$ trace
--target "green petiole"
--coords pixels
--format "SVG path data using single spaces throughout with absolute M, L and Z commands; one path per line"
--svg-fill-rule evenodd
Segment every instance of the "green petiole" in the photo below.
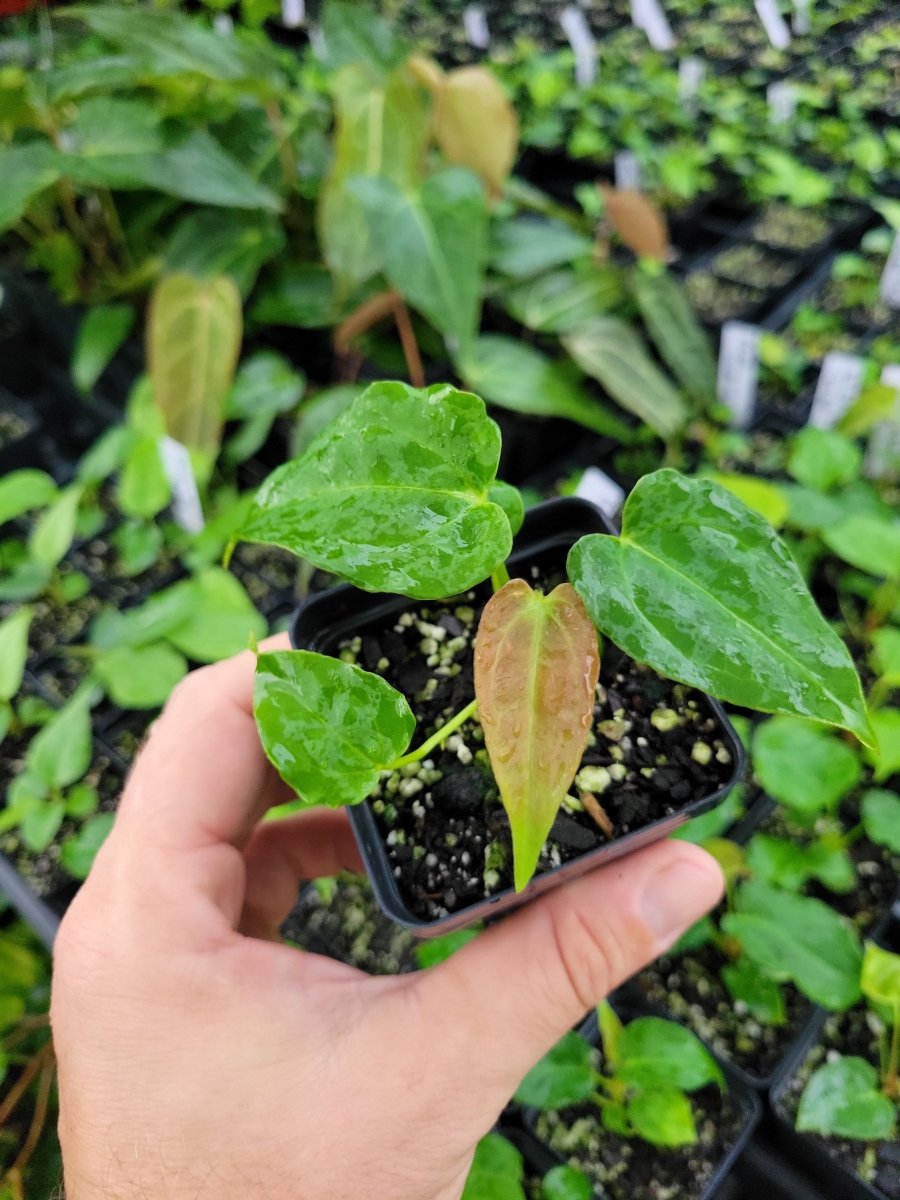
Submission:
M 384 769 L 389 770 L 396 770 L 408 764 L 420 761 L 426 757 L 433 750 L 443 745 L 447 738 L 467 720 L 474 715 L 477 708 L 477 700 L 473 699 L 470 703 L 457 713 L 419 747 L 394 761 Z

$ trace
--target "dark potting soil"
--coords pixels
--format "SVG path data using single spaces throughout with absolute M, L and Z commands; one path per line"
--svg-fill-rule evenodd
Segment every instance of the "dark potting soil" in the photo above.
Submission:
M 839 1055 L 862 1057 L 879 1070 L 879 1036 L 876 1016 L 861 1006 L 844 1013 L 829 1016 L 825 1022 L 820 1040 L 813 1047 L 776 1101 L 776 1112 L 794 1126 L 803 1090 L 813 1072 L 824 1063 Z M 864 1141 L 807 1133 L 805 1137 L 813 1139 L 831 1156 L 840 1162 L 845 1168 L 876 1188 L 889 1200 L 900 1200 L 900 1143 L 896 1139 L 869 1143 Z
M 717 948 L 707 945 L 678 955 L 664 955 L 635 977 L 634 983 L 652 1003 L 689 1027 L 718 1054 L 732 1062 L 754 1078 L 762 1080 L 770 1076 L 813 1012 L 811 1003 L 789 983 L 783 986 L 786 1011 L 785 1025 L 765 1025 L 750 1013 L 743 1002 L 734 1000 L 720 977 L 720 971 L 726 960 Z
M 597 1106 L 588 1102 L 560 1110 L 537 1114 L 535 1125 L 537 1136 L 565 1160 L 585 1173 L 599 1193 L 609 1200 L 692 1200 L 700 1195 L 717 1167 L 739 1136 L 743 1120 L 739 1107 L 728 1094 L 711 1085 L 690 1096 L 697 1130 L 697 1142 L 691 1146 L 676 1148 L 654 1147 L 640 1139 L 621 1136 L 603 1128 Z
M 281 926 L 282 936 L 303 949 L 330 957 L 375 975 L 394 975 L 416 969 L 415 950 L 417 940 L 410 932 L 388 920 L 380 911 L 367 879 L 349 874 L 342 874 L 336 877 L 320 880 L 304 888 L 294 908 Z
M 382 778 L 371 800 L 397 884 L 410 910 L 423 919 L 436 919 L 512 887 L 511 835 L 490 767 L 478 718 L 466 722 L 431 756 Z M 605 809 L 616 838 L 643 827 L 715 792 L 734 772 L 730 753 L 701 693 L 663 679 L 607 644 L 603 653 L 591 734 L 572 792 L 591 792 Z M 340 656 L 382 676 L 407 697 L 417 719 L 416 745 L 473 699 L 473 640 L 486 594 L 472 592 L 456 601 L 412 607 L 387 627 L 375 627 L 341 645 Z M 539 874 L 607 842 L 607 836 L 574 798 L 560 812 L 540 857 Z M 539 581 L 550 588 L 561 579 Z

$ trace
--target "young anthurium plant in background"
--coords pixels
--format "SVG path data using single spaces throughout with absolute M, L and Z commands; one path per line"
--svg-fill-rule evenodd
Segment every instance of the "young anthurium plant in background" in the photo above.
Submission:
M 796 1124 L 801 1131 L 869 1141 L 895 1137 L 900 1099 L 900 956 L 869 942 L 862 963 L 860 987 L 871 1009 L 871 1017 L 879 1026 L 880 1071 L 867 1059 L 854 1055 L 841 1055 L 819 1067 L 810 1078 L 801 1097 Z
M 418 390 L 397 382 L 372 385 L 296 459 L 275 470 L 259 491 L 239 539 L 281 546 L 367 592 L 397 593 L 420 601 L 453 597 L 489 580 L 494 593 L 483 612 L 475 660 L 475 698 L 409 752 L 416 722 L 407 699 L 377 675 L 329 656 L 301 650 L 259 655 L 254 709 L 266 753 L 306 806 L 354 804 L 366 799 L 383 773 L 422 759 L 477 712 L 512 831 L 517 891 L 530 880 L 557 809 L 570 787 L 586 744 L 599 665 L 598 633 L 661 674 L 750 709 L 793 714 L 849 730 L 865 742 L 871 738 L 859 681 L 847 650 L 819 613 L 787 548 L 766 522 L 719 485 L 663 469 L 641 479 L 624 508 L 622 534 L 581 537 L 568 554 L 568 581 L 546 596 L 521 579 L 510 580 L 506 563 L 524 512 L 520 495 L 497 479 L 501 434 L 478 397 L 443 385 Z
M 624 1024 L 605 1001 L 597 1010 L 602 1050 L 602 1065 L 597 1065 L 595 1049 L 578 1033 L 568 1033 L 528 1074 L 517 1089 L 516 1098 L 522 1104 L 542 1110 L 555 1110 L 586 1103 L 596 1103 L 603 1127 L 616 1135 L 636 1136 L 656 1146 L 675 1147 L 693 1144 L 697 1139 L 697 1130 L 689 1094 L 713 1083 L 724 1090 L 725 1082 L 719 1066 L 694 1033 L 673 1022 L 655 1017 L 640 1017 Z

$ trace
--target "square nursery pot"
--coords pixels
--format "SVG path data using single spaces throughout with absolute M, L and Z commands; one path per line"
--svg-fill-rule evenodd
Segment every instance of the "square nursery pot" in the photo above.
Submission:
M 796 1077 L 819 1042 L 823 1040 L 826 1024 L 833 1019 L 855 1021 L 861 1030 L 865 1024 L 862 1003 L 840 1018 L 825 1010 L 819 1009 L 804 1036 L 785 1060 L 770 1093 L 770 1104 L 774 1125 L 774 1136 L 783 1151 L 804 1168 L 823 1188 L 827 1195 L 846 1200 L 896 1200 L 900 1193 L 900 1143 L 896 1138 L 879 1144 L 884 1148 L 879 1155 L 876 1182 L 865 1181 L 856 1172 L 845 1148 L 854 1147 L 859 1158 L 873 1143 L 840 1138 L 825 1138 L 816 1134 L 797 1131 L 792 1118 L 793 1107 L 788 1101 Z M 895 921 L 877 941 L 895 954 L 900 950 L 900 922 Z M 843 1049 L 847 1053 L 857 1053 L 860 1048 L 848 1043 Z
M 631 758 L 623 783 L 610 782 L 602 796 L 623 834 L 608 841 L 586 814 L 560 815 L 533 881 L 520 893 L 513 891 L 508 865 L 509 833 L 504 811 L 486 795 L 474 795 L 484 778 L 477 766 L 465 766 L 466 747 L 445 748 L 433 758 L 438 769 L 455 778 L 432 803 L 431 791 L 412 783 L 405 801 L 395 794 L 379 807 L 371 799 L 349 809 L 349 815 L 377 900 L 389 918 L 425 937 L 440 935 L 498 915 L 592 869 L 668 836 L 691 818 L 718 804 L 738 781 L 745 761 L 741 743 L 719 704 L 701 693 L 678 686 L 636 666 L 609 643 L 604 643 L 601 681 L 609 689 L 599 710 L 601 718 L 628 707 L 635 742 L 618 734 Z M 414 613 L 428 612 L 429 624 L 441 620 L 456 634 L 463 619 L 474 633 L 476 611 L 490 596 L 488 584 L 447 602 L 421 602 L 398 596 L 371 595 L 346 584 L 311 597 L 297 611 L 290 631 L 294 647 L 335 655 L 359 637 L 361 666 L 375 670 L 387 645 L 398 656 L 397 642 L 404 632 L 418 644 Z M 565 498 L 540 504 L 527 514 L 508 564 L 511 573 L 550 583 L 562 580 L 568 550 L 583 534 L 616 532 L 597 507 L 582 499 Z M 658 705 L 678 704 L 681 729 L 693 723 L 717 756 L 699 771 L 676 730 L 658 731 L 648 718 Z M 469 642 L 451 701 L 441 699 L 456 712 L 473 698 Z M 429 892 L 430 885 L 410 887 L 397 879 L 410 870 L 415 874 L 440 873 L 443 891 Z M 427 849 L 387 825 L 386 810 L 397 821 L 397 808 Z M 404 689 L 385 667 L 385 675 L 408 695 L 419 720 L 414 694 L 425 685 L 420 671 L 415 687 Z M 601 764 L 609 744 L 599 738 L 592 757 Z M 424 712 L 422 732 L 413 740 L 420 745 L 429 716 Z M 500 856 L 498 872 L 485 855 Z M 661 766 L 636 766 L 656 763 L 657 755 L 667 758 Z M 471 816 L 483 812 L 481 827 Z
M 742 1153 L 763 1115 L 761 1098 L 737 1078 L 728 1063 L 719 1061 L 725 1077 L 731 1132 L 716 1161 L 707 1161 L 711 1169 L 707 1179 L 695 1190 L 685 1190 L 685 1179 L 671 1180 L 654 1179 L 651 1171 L 646 1190 L 629 1192 L 629 1200 L 653 1200 L 658 1196 L 677 1196 L 679 1200 L 725 1200 L 732 1195 L 729 1176 L 736 1161 Z M 542 1140 L 537 1131 L 537 1124 L 541 1115 L 539 1110 L 528 1108 L 522 1114 L 525 1135 L 518 1144 L 528 1165 L 541 1175 L 566 1161 L 565 1157 Z M 639 1148 L 641 1167 L 645 1168 L 658 1156 L 663 1165 L 666 1157 L 683 1152 L 656 1148 L 637 1139 L 632 1139 Z M 615 1001 L 613 1006 L 621 1019 L 626 1022 L 646 1014 L 644 1009 L 632 1009 L 626 1002 Z M 579 1031 L 592 1045 L 597 1045 L 599 1039 L 596 1015 L 591 1015 Z M 703 1148 L 688 1148 L 693 1160 L 681 1166 L 681 1171 L 696 1170 L 696 1159 L 703 1155 Z M 595 1193 L 596 1200 L 607 1200 L 606 1192 L 598 1189 Z

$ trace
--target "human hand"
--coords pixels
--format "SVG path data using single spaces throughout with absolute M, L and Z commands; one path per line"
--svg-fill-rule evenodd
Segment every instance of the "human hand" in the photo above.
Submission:
M 524 1074 L 588 1008 L 659 953 L 716 902 L 722 889 L 719 869 L 708 855 L 685 842 L 663 842 L 556 890 L 485 932 L 439 967 L 394 978 L 374 978 L 339 963 L 269 940 L 296 900 L 298 881 L 361 866 L 344 813 L 312 811 L 276 823 L 258 824 L 268 807 L 289 798 L 261 751 L 252 714 L 253 655 L 249 652 L 193 673 L 175 690 L 128 780 L 115 827 L 62 925 L 55 951 L 52 1018 L 59 1064 L 60 1128 L 68 1200 L 459 1200 L 478 1138 L 488 1131 Z

